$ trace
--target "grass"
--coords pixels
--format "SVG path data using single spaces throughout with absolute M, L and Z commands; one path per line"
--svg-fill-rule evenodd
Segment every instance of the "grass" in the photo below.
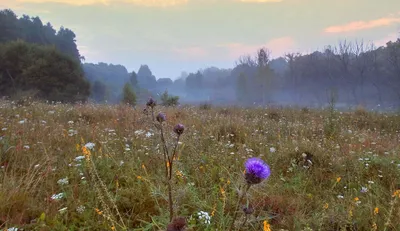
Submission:
M 378 114 L 359 110 L 341 113 L 335 110 L 287 109 L 272 108 L 268 109 L 214 108 L 183 107 L 167 108 L 156 106 L 156 112 L 164 111 L 168 117 L 164 125 L 166 144 L 172 147 L 176 138 L 172 128 L 179 123 L 186 125 L 177 149 L 178 157 L 173 164 L 172 191 L 175 216 L 186 217 L 187 230 L 229 230 L 238 198 L 245 186 L 243 177 L 244 163 L 249 157 L 261 157 L 271 168 L 271 176 L 263 182 L 250 188 L 248 195 L 241 204 L 254 208 L 254 212 L 246 216 L 240 212 L 234 226 L 243 230 L 400 230 L 400 183 L 400 116 L 393 114 Z M 162 145 L 159 132 L 152 123 L 151 116 L 145 115 L 142 110 L 120 105 L 115 106 L 83 105 L 49 105 L 36 102 L 22 106 L 6 101 L 0 101 L 0 229 L 6 230 L 12 227 L 27 230 L 165 230 L 169 223 L 168 188 L 166 183 Z M 209 224 L 204 220 L 206 216 L 198 217 L 200 211 L 206 212 L 210 219 Z M 52 200 L 52 196 L 60 193 L 61 198 Z

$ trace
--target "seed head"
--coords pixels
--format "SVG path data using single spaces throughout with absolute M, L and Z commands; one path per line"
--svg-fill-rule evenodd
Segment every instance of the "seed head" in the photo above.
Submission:
M 152 108 L 156 106 L 156 101 L 151 97 L 150 97 L 147 102 L 146 104 L 147 106 Z
M 262 182 L 262 181 L 270 176 L 270 169 L 268 165 L 264 163 L 264 161 L 258 158 L 251 158 L 246 161 L 245 166 L 246 170 L 245 177 L 246 182 L 251 185 L 254 184 L 258 184 Z
M 157 116 L 156 118 L 159 123 L 161 123 L 165 121 L 166 121 L 166 115 L 165 114 L 160 112 Z
M 187 220 L 183 217 L 176 217 L 178 218 L 174 218 L 172 222 L 167 226 L 167 231 L 185 231 L 186 221 Z
M 245 206 L 243 209 L 243 212 L 247 215 L 249 215 L 253 213 L 254 212 L 254 208 L 250 205 L 249 206 Z
M 175 129 L 173 129 L 176 134 L 179 135 L 183 134 L 184 130 L 184 125 L 180 124 L 178 124 L 173 128 Z

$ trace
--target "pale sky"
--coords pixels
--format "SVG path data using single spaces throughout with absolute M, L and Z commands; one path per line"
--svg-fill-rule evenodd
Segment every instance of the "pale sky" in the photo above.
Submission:
M 169 77 L 175 79 L 182 71 L 193 72 L 201 68 L 212 66 L 231 68 L 240 55 L 254 54 L 259 47 L 266 47 L 271 50 L 272 56 L 277 57 L 287 52 L 298 52 L 307 53 L 317 49 L 322 50 L 325 45 L 335 45 L 339 40 L 346 39 L 351 41 L 362 39 L 367 42 L 372 41 L 377 45 L 384 45 L 387 41 L 396 39 L 400 34 L 400 0 L 0 0 L 0 9 L 11 8 L 19 17 L 23 14 L 40 17 L 44 23 L 51 22 L 56 30 L 62 25 L 76 32 L 78 48 L 88 62 L 103 62 L 124 65 L 130 71 L 137 70 L 141 64 L 147 64 L 157 78 Z

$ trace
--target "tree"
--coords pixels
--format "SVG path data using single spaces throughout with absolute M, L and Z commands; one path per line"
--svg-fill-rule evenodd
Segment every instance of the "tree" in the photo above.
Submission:
M 108 94 L 107 90 L 107 86 L 102 82 L 98 80 L 96 80 L 92 86 L 92 95 L 93 99 L 97 102 L 104 102 L 108 98 L 107 96 Z
M 171 96 L 169 95 L 167 90 L 165 90 L 165 91 L 161 96 L 161 101 L 163 106 L 174 106 L 178 105 L 179 101 L 179 96 Z
M 5 9 L 5 10 L 0 11 L 0 42 L 5 42 L 18 39 L 20 36 L 19 30 L 17 29 L 18 27 L 18 20 L 16 15 L 13 11 L 9 9 Z
M 138 85 L 138 83 L 137 74 L 133 71 L 130 76 L 130 83 L 133 88 L 133 89 L 137 89 Z
M 258 50 L 257 55 L 258 80 L 259 84 L 259 93 L 261 96 L 261 100 L 263 105 L 265 105 L 269 92 L 271 89 L 270 84 L 271 86 L 273 76 L 273 72 L 269 65 L 270 59 L 270 52 L 267 48 L 262 48 Z
M 237 85 L 236 92 L 237 100 L 241 103 L 245 103 L 247 100 L 247 82 L 245 74 L 242 71 L 239 76 L 237 80 Z
M 137 75 L 138 83 L 141 88 L 152 89 L 154 89 L 155 88 L 157 83 L 156 78 L 152 73 L 148 65 L 141 65 L 138 71 Z
M 76 36 L 73 31 L 63 27 L 62 26 L 58 32 L 52 28 L 51 23 L 44 24 L 39 17 L 29 17 L 28 15 L 24 15 L 18 19 L 17 15 L 13 11 L 9 9 L 0 10 L 0 42 L 5 42 L 16 41 L 18 38 L 27 42 L 42 45 L 54 45 L 61 52 L 70 56 L 80 62 L 83 57 L 79 53 L 75 40 Z
M 131 86 L 130 83 L 126 83 L 124 86 L 123 91 L 123 103 L 128 104 L 134 106 L 136 105 L 136 95 Z
M 100 62 L 101 63 L 95 64 L 90 63 L 86 63 L 82 64 L 86 77 L 92 85 L 97 81 L 101 82 L 107 86 L 107 103 L 119 103 L 121 100 L 122 91 L 125 83 L 130 82 L 130 75 L 125 67 L 121 65 L 117 65 Z M 137 89 L 134 89 L 135 93 L 137 93 Z
M 90 84 L 85 80 L 83 71 L 79 63 L 72 58 L 60 52 L 53 46 L 43 46 L 34 44 L 30 44 L 20 40 L 11 42 L 0 44 L 0 96 L 12 96 L 21 91 L 37 91 L 36 97 L 53 101 L 70 102 L 81 101 L 85 101 L 90 93 Z

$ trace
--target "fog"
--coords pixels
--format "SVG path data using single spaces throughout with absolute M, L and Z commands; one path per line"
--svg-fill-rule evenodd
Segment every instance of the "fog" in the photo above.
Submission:
M 357 107 L 373 110 L 396 110 L 400 105 L 400 38 L 395 42 L 389 42 L 383 47 L 378 47 L 358 41 L 353 42 L 343 41 L 334 46 L 327 46 L 323 51 L 316 51 L 310 54 L 288 53 L 283 57 L 271 59 L 269 48 L 261 48 L 250 55 L 239 57 L 235 65 L 229 69 L 223 69 L 216 67 L 201 69 L 194 73 L 183 73 L 179 76 L 174 78 L 156 78 L 147 65 L 141 65 L 137 72 L 128 73 L 124 66 L 101 63 L 97 64 L 84 64 L 84 68 L 89 80 L 93 82 L 97 80 L 102 81 L 110 91 L 106 98 L 94 100 L 110 103 L 116 103 L 120 101 L 122 85 L 129 81 L 135 89 L 139 99 L 139 103 L 143 103 L 149 96 L 158 99 L 167 90 L 168 95 L 179 96 L 179 104 L 193 104 L 230 105 L 250 107 L 265 106 L 290 106 L 320 108 L 325 107 L 333 103 L 336 107 L 344 110 Z M 103 76 L 100 80 L 97 76 Z

